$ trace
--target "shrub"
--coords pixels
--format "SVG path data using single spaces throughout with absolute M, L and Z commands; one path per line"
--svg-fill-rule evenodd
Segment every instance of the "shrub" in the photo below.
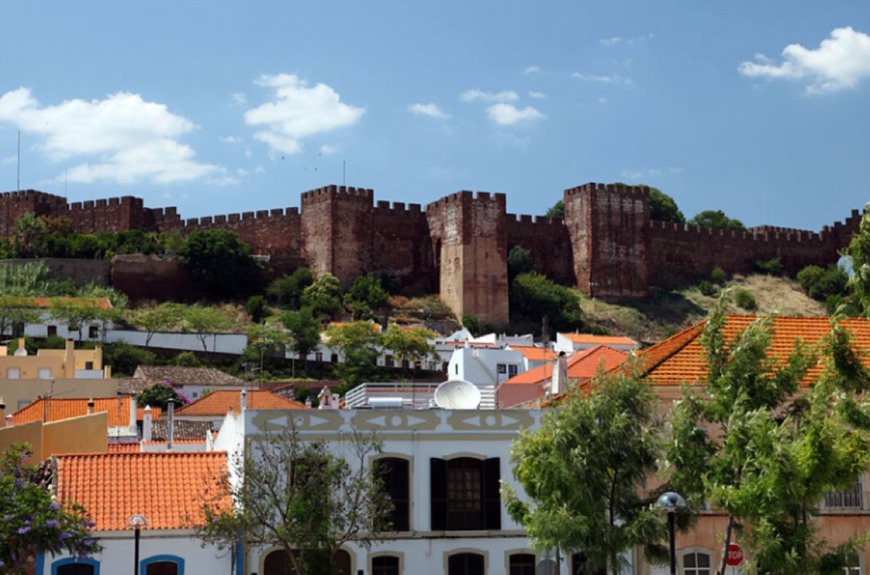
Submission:
M 248 313 L 253 323 L 259 323 L 266 317 L 267 313 L 266 302 L 264 297 L 260 295 L 256 295 L 250 297 L 247 301 L 245 307 L 246 312 Z
M 783 267 L 779 257 L 775 257 L 767 261 L 757 260 L 754 265 L 755 268 L 758 272 L 774 276 L 778 276 L 783 274 Z
M 711 272 L 710 276 L 710 280 L 715 284 L 721 286 L 725 284 L 728 280 L 728 274 L 720 267 L 716 265 Z
M 181 352 L 176 355 L 172 362 L 175 366 L 182 367 L 201 367 L 202 363 L 198 357 L 191 351 L 184 351 L 186 352 Z
M 735 292 L 734 297 L 735 304 L 742 309 L 749 311 L 753 311 L 757 309 L 757 303 L 753 294 L 743 288 Z
M 710 297 L 715 297 L 718 293 L 718 287 L 714 284 L 706 280 L 702 280 L 698 285 L 699 291 L 704 295 Z

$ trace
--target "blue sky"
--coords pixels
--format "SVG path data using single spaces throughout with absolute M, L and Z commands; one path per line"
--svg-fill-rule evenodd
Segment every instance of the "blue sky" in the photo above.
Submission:
M 817 230 L 870 201 L 870 6 L 864 1 L 705 0 L 583 1 L 273 1 L 219 2 L 153 0 L 137 3 L 110 1 L 4 0 L 4 47 L 0 71 L 0 191 L 15 190 L 18 182 L 18 133 L 21 140 L 20 184 L 78 201 L 124 195 L 141 196 L 150 207 L 177 206 L 183 218 L 296 206 L 301 192 L 331 183 L 373 188 L 377 200 L 427 203 L 461 189 L 506 193 L 510 213 L 543 214 L 568 188 L 590 181 L 652 184 L 673 196 L 688 218 L 703 209 L 720 209 L 750 225 L 770 224 Z

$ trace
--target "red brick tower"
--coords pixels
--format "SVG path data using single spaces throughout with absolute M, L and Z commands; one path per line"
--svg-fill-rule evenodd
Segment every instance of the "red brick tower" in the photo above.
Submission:
M 649 230 L 650 224 L 649 189 L 645 187 L 633 187 L 590 183 L 564 192 L 565 223 L 567 227 L 573 253 L 574 272 L 578 287 L 588 294 L 598 297 L 610 298 L 647 296 L 649 291 Z

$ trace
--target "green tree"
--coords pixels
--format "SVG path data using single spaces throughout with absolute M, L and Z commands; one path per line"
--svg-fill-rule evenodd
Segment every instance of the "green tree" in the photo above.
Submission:
M 424 360 L 432 356 L 435 350 L 430 341 L 437 336 L 431 331 L 420 327 L 416 327 L 408 329 L 402 328 L 395 324 L 390 324 L 383 335 L 381 345 L 392 352 L 402 364 L 405 360 L 413 366 L 414 362 Z
M 701 339 L 708 366 L 706 389 L 696 395 L 686 390 L 682 401 L 677 404 L 672 418 L 673 436 L 667 458 L 673 469 L 672 483 L 695 508 L 706 501 L 728 514 L 724 543 L 726 547 L 738 533 L 751 558 L 749 572 L 787 575 L 831 573 L 831 569 L 842 565 L 842 548 L 831 548 L 820 538 L 812 516 L 826 492 L 846 489 L 870 463 L 870 439 L 865 426 L 870 417 L 866 405 L 857 401 L 854 392 L 866 392 L 870 379 L 846 333 L 834 321 L 831 333 L 819 349 L 809 349 L 798 341 L 788 358 L 771 358 L 770 318 L 761 318 L 731 338 L 721 304 L 708 319 Z M 796 396 L 800 384 L 807 377 L 809 368 L 822 362 L 823 372 L 806 395 Z M 720 572 L 725 570 L 724 557 Z
M 181 249 L 182 265 L 190 271 L 198 285 L 213 297 L 235 297 L 246 293 L 259 282 L 259 266 L 251 254 L 250 247 L 242 241 L 236 233 L 227 230 L 213 229 L 211 230 L 195 230 L 186 237 Z
M 545 215 L 547 218 L 554 219 L 564 219 L 564 204 L 563 200 L 558 200 L 555 204 L 548 209 Z
M 308 440 L 293 429 L 250 441 L 244 455 L 237 463 L 244 483 L 232 482 L 227 478 L 236 505 L 230 512 L 205 505 L 205 527 L 199 532 L 203 541 L 225 547 L 233 545 L 241 535 L 249 545 L 278 546 L 286 552 L 292 574 L 297 575 L 316 575 L 333 572 L 332 563 L 341 546 L 350 541 L 367 548 L 381 537 L 371 528 L 388 520 L 392 506 L 380 481 L 370 468 L 370 459 L 382 449 L 376 436 L 353 432 L 338 442 L 345 446 L 344 456 L 334 454 L 326 440 Z
M 204 352 L 208 352 L 208 338 L 213 338 L 215 334 L 227 331 L 232 327 L 233 323 L 230 317 L 220 309 L 213 307 L 195 305 L 183 307 L 182 320 L 182 331 L 196 334 L 202 345 Z
M 7 296 L 0 296 L 0 338 L 8 333 L 14 335 L 17 327 L 25 326 L 36 322 L 40 320 L 41 316 L 40 312 L 34 307 L 32 302 L 26 298 Z
M 158 332 L 165 331 L 169 331 L 180 327 L 184 318 L 185 305 L 169 302 L 164 302 L 158 305 L 139 310 L 132 315 L 132 323 L 137 327 L 143 329 L 146 333 L 145 347 L 149 347 L 154 335 Z
M 0 519 L 0 573 L 15 575 L 25 575 L 33 569 L 31 561 L 38 553 L 46 553 L 52 556 L 65 552 L 75 557 L 85 557 L 98 552 L 102 549 L 90 533 L 90 528 L 94 526 L 84 508 L 74 503 L 62 504 L 55 502 L 51 493 L 44 482 L 43 475 L 32 463 L 28 444 L 14 444 L 0 455 L 0 499 L 3 503 Z
M 674 199 L 657 188 L 650 187 L 649 192 L 650 219 L 653 220 L 678 224 L 685 224 L 686 220 L 684 215 L 678 207 Z
M 82 300 L 78 300 L 74 298 L 56 298 L 51 301 L 50 312 L 52 317 L 67 324 L 67 328 L 72 331 L 77 331 L 79 335 L 79 341 L 82 341 L 84 328 L 101 319 L 104 315 L 104 310 L 93 302 L 86 299 Z
M 301 267 L 296 270 L 290 275 L 286 275 L 276 279 L 270 283 L 266 290 L 266 294 L 270 301 L 280 305 L 287 306 L 293 309 L 299 309 L 302 305 L 301 300 L 303 291 L 314 282 L 314 277 L 312 271 L 306 267 Z
M 870 316 L 870 201 L 865 206 L 864 213 L 860 223 L 858 232 L 853 235 L 847 251 L 852 261 L 852 276 L 849 283 L 854 299 L 866 317 Z
M 340 354 L 341 360 L 335 367 L 335 373 L 344 383 L 346 389 L 351 389 L 371 378 L 377 370 L 376 363 L 382 343 L 382 338 L 376 325 L 371 322 L 363 321 L 356 322 L 329 327 L 326 333 L 327 345 Z
M 315 349 L 320 342 L 321 325 L 319 320 L 311 308 L 304 307 L 299 310 L 286 312 L 280 316 L 280 320 L 289 333 L 290 337 L 290 349 L 299 356 L 303 363 L 303 367 L 307 366 L 307 357 L 310 352 Z
M 310 307 L 315 314 L 322 319 L 330 319 L 343 309 L 343 305 L 342 292 L 340 283 L 337 277 L 331 274 L 326 273 L 303 290 L 301 301 L 303 306 Z
M 44 221 L 33 214 L 28 212 L 22 215 L 16 220 L 12 230 L 13 244 L 18 257 L 27 258 L 39 257 L 45 255 L 47 247 L 48 232 Z
M 168 382 L 165 381 L 160 383 L 154 384 L 145 388 L 137 394 L 136 399 L 137 406 L 145 406 L 158 407 L 164 410 L 166 409 L 169 401 L 174 401 L 181 404 L 186 402 L 175 390 Z
M 290 342 L 290 335 L 279 325 L 267 322 L 263 324 L 255 324 L 248 327 L 247 332 L 249 344 L 248 348 L 253 355 L 257 358 L 261 373 L 264 368 L 264 360 L 268 357 L 284 357 L 285 346 Z
M 508 255 L 507 264 L 509 281 L 512 281 L 518 274 L 534 272 L 534 261 L 531 252 L 527 249 L 519 245 L 512 247 Z
M 382 310 L 387 306 L 389 295 L 383 288 L 379 278 L 373 274 L 365 274 L 354 279 L 344 297 L 346 301 L 350 303 L 352 307 L 357 306 L 373 311 Z M 367 317 L 363 318 L 357 317 L 355 313 L 355 319 L 371 319 Z
M 139 365 L 153 365 L 156 360 L 155 354 L 150 351 L 132 345 L 123 341 L 103 345 L 103 356 L 104 364 L 111 365 L 113 376 L 132 376 Z
M 739 220 L 730 218 L 721 210 L 705 210 L 692 217 L 687 223 L 690 225 L 707 228 L 720 229 L 739 232 L 747 231 L 745 225 Z
M 574 331 L 582 326 L 582 314 L 580 308 L 578 296 L 568 288 L 557 284 L 540 274 L 534 272 L 519 274 L 511 283 L 509 295 L 512 320 L 525 321 L 533 325 L 539 325 L 544 318 L 551 331 Z
M 615 575 L 621 572 L 624 551 L 660 540 L 664 532 L 661 515 L 652 506 L 655 497 L 644 497 L 646 481 L 656 470 L 662 447 L 655 398 L 649 386 L 640 380 L 633 369 L 597 378 L 594 388 L 586 392 L 573 392 L 545 415 L 540 429 L 533 432 L 523 431 L 513 444 L 510 457 L 514 475 L 528 497 L 523 498 L 509 488 L 504 488 L 508 513 L 524 527 L 536 549 L 557 549 L 585 554 L 588 573 L 605 570 Z
M 244 307 L 250 317 L 252 322 L 259 323 L 263 321 L 268 314 L 268 309 L 266 305 L 266 301 L 264 297 L 260 295 L 256 295 L 249 297 Z

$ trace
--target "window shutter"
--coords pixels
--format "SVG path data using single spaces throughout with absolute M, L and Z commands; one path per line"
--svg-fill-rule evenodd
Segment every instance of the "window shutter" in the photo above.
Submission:
M 447 461 L 436 458 L 430 458 L 430 465 L 431 522 L 431 530 L 447 530 Z
M 501 511 L 500 488 L 500 462 L 498 457 L 485 460 L 483 467 L 483 482 L 484 518 L 484 528 L 492 530 L 497 530 L 501 529 Z

